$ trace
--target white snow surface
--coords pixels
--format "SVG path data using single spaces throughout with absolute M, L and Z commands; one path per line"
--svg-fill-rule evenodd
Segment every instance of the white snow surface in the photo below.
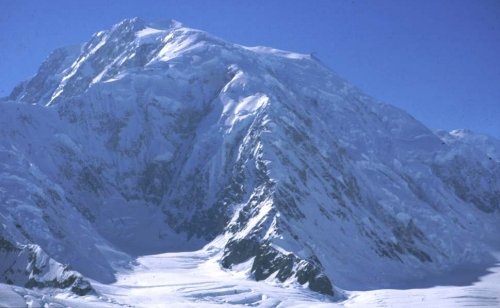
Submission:
M 1 286 L 1 293 L 15 301 L 17 292 L 34 303 L 46 297 L 67 305 L 101 305 L 103 300 L 93 296 L 78 298 L 63 294 L 21 289 L 26 280 L 37 276 L 37 270 L 25 272 L 18 254 L 27 245 L 37 245 L 49 259 L 44 260 L 42 273 L 57 274 L 62 264 L 67 264 L 92 281 L 96 290 L 111 306 L 119 303 L 160 305 L 163 299 L 184 304 L 209 303 L 306 305 L 311 302 L 328 305 L 404 305 L 404 301 L 447 304 L 498 304 L 494 282 L 498 282 L 497 266 L 490 275 L 486 271 L 498 262 L 492 253 L 500 248 L 500 141 L 465 130 L 433 132 L 409 115 L 393 106 L 376 102 L 310 56 L 262 47 L 246 47 L 230 43 L 174 21 L 150 24 L 136 18 L 125 20 L 106 31 L 98 32 L 83 46 L 60 48 L 50 55 L 33 78 L 17 86 L 9 97 L 0 100 L 0 256 L 1 281 L 13 283 L 20 287 Z M 313 293 L 294 275 L 305 261 L 331 280 L 338 301 L 345 293 L 347 302 L 325 303 L 330 297 Z M 292 275 L 286 277 L 286 264 L 274 267 L 261 260 L 268 253 L 292 260 Z M 259 283 L 252 280 L 259 265 L 268 277 Z M 236 244 L 249 243 L 238 250 Z M 226 270 L 219 267 L 227 259 Z
M 256 282 L 248 279 L 249 267 L 244 265 L 237 271 L 223 270 L 213 257 L 221 252 L 218 247 L 207 247 L 199 251 L 161 254 L 140 257 L 130 270 L 117 274 L 117 282 L 107 285 L 94 283 L 99 295 L 95 295 L 80 297 L 62 292 L 43 293 L 0 283 L 0 307 L 56 307 L 142 307 L 146 308 L 163 307 L 330 307 L 458 307 L 500 307 L 500 263 L 489 269 L 488 273 L 469 286 L 437 286 L 429 288 L 400 290 L 394 289 L 386 289 L 352 292 L 339 290 L 338 295 L 333 298 L 321 295 L 294 284 L 284 285 L 269 279 L 263 282 Z

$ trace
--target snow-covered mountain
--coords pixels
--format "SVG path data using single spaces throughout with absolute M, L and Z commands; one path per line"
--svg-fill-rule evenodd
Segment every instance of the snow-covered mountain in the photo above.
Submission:
M 378 288 L 422 286 L 424 280 L 476 264 L 489 264 L 494 259 L 488 252 L 500 242 L 500 141 L 463 130 L 433 132 L 403 111 L 389 105 L 378 103 L 331 71 L 314 57 L 262 47 L 243 47 L 172 21 L 150 24 L 136 18 L 119 23 L 109 30 L 96 33 L 86 44 L 54 50 L 33 78 L 20 84 L 0 104 L 0 260 L 0 282 L 27 286 L 72 287 L 77 294 L 92 291 L 84 277 L 104 283 L 115 282 L 115 273 L 129 267 L 137 256 L 166 252 L 196 250 L 210 243 L 222 251 L 214 256 L 225 269 L 247 267 L 255 280 L 273 279 L 286 284 L 301 284 L 326 295 L 333 295 L 335 288 L 362 290 Z

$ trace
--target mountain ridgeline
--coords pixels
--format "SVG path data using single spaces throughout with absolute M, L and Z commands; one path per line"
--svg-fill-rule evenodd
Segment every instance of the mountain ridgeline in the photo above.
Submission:
M 500 220 L 500 141 L 464 130 L 433 132 L 400 109 L 374 101 L 311 56 L 262 47 L 243 47 L 172 21 L 150 24 L 136 18 L 125 20 L 106 31 L 97 32 L 86 44 L 57 49 L 48 57 L 34 77 L 18 85 L 8 97 L 1 99 L 0 128 L 0 260 L 0 282 L 32 287 L 70 288 L 79 295 L 93 291 L 85 276 L 107 284 L 114 281 L 115 270 L 128 266 L 136 256 L 163 252 L 197 250 L 211 242 L 222 250 L 217 256 L 221 266 L 229 270 L 242 263 L 249 267 L 253 280 L 275 279 L 286 284 L 301 284 L 323 294 L 333 295 L 336 288 L 359 290 L 417 284 L 426 277 L 455 270 L 469 264 L 488 264 L 490 247 L 499 244 Z

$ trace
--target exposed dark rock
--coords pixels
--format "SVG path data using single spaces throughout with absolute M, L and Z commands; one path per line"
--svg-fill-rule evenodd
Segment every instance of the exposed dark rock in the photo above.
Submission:
M 29 279 L 25 286 L 27 288 L 50 288 L 65 289 L 69 288 L 71 292 L 77 295 L 82 296 L 95 292 L 90 283 L 77 274 L 73 274 L 63 279 L 55 279 L 47 281 L 43 281 L 33 278 Z
M 332 285 L 328 277 L 322 273 L 320 267 L 311 261 L 301 260 L 297 269 L 297 274 L 296 272 L 297 281 L 302 284 L 309 283 L 309 288 L 314 291 L 324 294 L 333 296 L 334 294 Z
M 68 289 L 78 295 L 84 295 L 95 292 L 89 282 L 82 277 L 80 273 L 74 271 L 68 266 L 63 265 L 52 260 L 37 246 L 33 245 L 21 246 L 17 246 L 0 236 L 0 274 L 0 282 L 3 283 L 20 285 L 29 288 L 45 288 Z
M 0 235 L 0 251 L 8 252 L 12 252 L 18 250 L 18 248 L 13 244 L 9 241 L 4 238 L 4 237 Z
M 71 291 L 76 294 L 80 296 L 82 296 L 87 295 L 91 293 L 95 293 L 95 292 L 91 285 L 87 280 L 83 279 L 80 277 L 78 277 L 71 287 Z
M 327 295 L 334 295 L 333 287 L 328 277 L 322 273 L 322 268 L 317 259 L 303 260 L 290 253 L 285 255 L 274 248 L 267 242 L 260 243 L 254 238 L 245 239 L 233 240 L 226 245 L 223 257 L 221 261 L 222 266 L 230 269 L 232 265 L 239 264 L 249 260 L 250 258 L 255 257 L 252 266 L 251 271 L 254 277 L 257 281 L 266 279 L 274 273 L 276 273 L 276 277 L 279 281 L 283 282 L 294 276 L 300 284 L 304 284 L 308 283 L 309 288 L 314 291 Z
M 259 246 L 259 250 L 256 256 L 252 266 L 252 272 L 254 276 L 257 281 L 266 279 L 273 273 L 277 272 L 276 278 L 277 278 L 282 282 L 291 277 L 293 273 L 293 268 L 296 257 L 292 254 L 285 255 L 279 252 L 271 247 L 267 245 Z
M 234 240 L 227 243 L 224 252 L 224 254 L 221 260 L 221 263 L 224 268 L 229 268 L 235 264 L 239 264 L 248 260 L 257 254 L 259 249 L 259 243 L 254 239 L 243 239 L 239 240 Z

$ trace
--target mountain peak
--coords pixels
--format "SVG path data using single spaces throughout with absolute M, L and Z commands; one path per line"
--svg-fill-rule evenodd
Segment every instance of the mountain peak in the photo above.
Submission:
M 134 17 L 132 18 L 128 18 L 121 21 L 112 26 L 111 31 L 113 31 L 121 29 L 136 29 L 145 27 L 146 23 L 142 18 L 138 17 Z
M 110 80 L 119 76 L 124 77 L 126 72 L 173 65 L 190 62 L 192 57 L 199 59 L 205 59 L 212 58 L 228 67 L 238 62 L 240 67 L 246 70 L 255 70 L 254 65 L 267 66 L 277 61 L 307 61 L 301 65 L 302 69 L 310 69 L 318 66 L 318 62 L 312 60 L 310 55 L 289 52 L 266 47 L 247 47 L 227 42 L 203 31 L 185 27 L 178 21 L 171 19 L 150 23 L 146 22 L 139 17 L 122 20 L 109 30 L 98 32 L 86 43 L 78 54 L 65 57 L 66 62 L 62 62 L 59 58 L 49 57 L 44 65 L 53 69 L 49 70 L 41 69 L 31 83 L 17 89 L 11 97 L 17 100 L 24 96 L 24 101 L 34 104 L 54 105 L 58 100 L 79 95 L 91 86 L 101 81 Z M 326 69 L 321 74 L 329 74 Z M 57 67 L 57 75 L 53 72 Z M 51 97 L 47 102 L 46 97 Z
M 145 28 L 152 28 L 160 30 L 170 30 L 178 28 L 184 27 L 182 23 L 176 20 L 172 19 L 163 19 L 158 21 L 152 22 L 148 22 L 143 19 L 139 17 L 135 17 L 129 18 L 123 20 L 112 26 L 111 31 L 121 31 L 126 30 L 137 31 L 141 30 Z
M 75 55 L 57 51 L 41 67 L 36 76 L 20 86 L 14 105 L 2 102 L 0 142 L 0 188 L 7 212 L 0 215 L 1 241 L 37 244 L 59 263 L 67 263 L 87 277 L 109 281 L 116 267 L 127 264 L 133 256 L 172 251 L 195 250 L 215 240 L 218 252 L 213 255 L 226 268 L 245 268 L 257 279 L 300 283 L 329 296 L 334 292 L 333 285 L 350 289 L 389 288 L 471 262 L 488 262 L 488 242 L 498 241 L 500 180 L 497 143 L 445 142 L 404 111 L 376 102 L 309 56 L 263 47 L 246 47 L 223 41 L 203 31 L 187 28 L 174 21 L 154 25 L 135 18 L 122 21 L 110 30 L 97 33 Z M 17 258 L 12 249 L 8 258 Z
M 148 23 L 148 26 L 153 28 L 165 30 L 171 29 L 184 27 L 183 23 L 174 19 L 163 19 L 165 20 L 161 20 L 154 22 Z

